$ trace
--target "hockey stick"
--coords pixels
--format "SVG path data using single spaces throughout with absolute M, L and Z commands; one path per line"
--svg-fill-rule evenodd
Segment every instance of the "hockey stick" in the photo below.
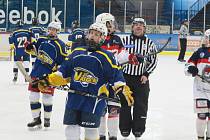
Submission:
M 168 47 L 167 46 L 171 41 L 172 37 L 170 37 L 166 40 L 168 41 L 156 52 L 150 53 L 148 55 L 144 55 L 144 56 L 141 54 L 136 53 L 135 55 L 140 57 L 145 60 L 146 58 L 147 60 L 150 56 L 155 55 L 161 53 L 164 49 L 164 48 Z M 129 61 L 126 62 L 119 64 L 122 65 L 129 63 Z
M 144 56 L 142 57 L 147 58 L 153 55 L 155 55 L 161 53 L 164 49 L 164 48 L 168 47 L 167 46 L 171 41 L 172 37 L 170 37 L 166 40 L 168 41 L 159 49 L 158 50 L 157 52 L 154 52 Z
M 69 92 L 77 94 L 84 96 L 95 98 L 101 99 L 105 99 L 105 100 L 117 103 L 119 103 L 121 102 L 117 99 L 107 97 L 103 96 L 99 96 L 95 95 L 85 92 L 77 91 L 70 89 L 71 88 L 67 85 L 66 84 L 64 88 L 64 86 L 55 87 L 56 89 Z M 32 80 L 31 78 L 25 70 L 25 69 L 22 64 L 22 63 L 18 61 L 17 64 L 18 67 L 20 71 L 28 82 L 30 83 L 34 83 L 34 84 L 38 82 L 40 80 L 44 79 L 45 77 L 42 78 L 38 80 Z M 53 85 L 52 87 L 54 87 Z
M 12 55 L 13 57 L 12 53 L 14 52 L 10 49 L 9 57 L 9 61 L 12 61 Z
M 111 98 L 103 96 L 99 96 L 92 94 L 86 93 L 88 92 L 77 91 L 70 89 L 70 87 L 69 86 L 65 87 L 59 86 L 61 87 L 56 87 L 56 89 L 69 92 L 78 94 L 84 96 L 95 98 L 101 99 L 105 99 L 105 100 L 117 103 L 120 103 L 120 100 L 113 98 Z
M 17 61 L 16 64 L 20 71 L 23 75 L 27 82 L 32 83 L 33 81 L 26 71 L 24 67 L 23 66 L 21 61 Z

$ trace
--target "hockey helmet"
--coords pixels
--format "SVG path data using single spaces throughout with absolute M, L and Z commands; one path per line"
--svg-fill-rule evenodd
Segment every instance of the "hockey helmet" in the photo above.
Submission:
M 53 28 L 57 30 L 59 33 L 61 30 L 61 23 L 60 22 L 52 21 L 53 22 L 49 23 L 48 28 Z
M 103 37 L 104 35 L 106 37 L 108 32 L 107 29 L 107 28 L 104 24 L 100 23 L 96 23 L 98 22 L 94 23 L 91 25 L 90 24 L 89 31 L 91 30 L 95 30 L 101 33 Z
M 108 29 L 108 33 L 110 34 L 114 32 L 115 32 L 115 31 L 118 26 L 113 15 L 109 13 L 101 13 L 103 14 L 99 14 L 96 18 L 96 22 L 99 23 L 101 23 L 105 25 L 106 25 L 107 29 Z
M 182 22 L 182 24 L 186 24 L 184 23 L 188 22 L 188 19 L 184 19 Z
M 99 14 L 96 18 L 96 22 L 99 22 L 106 25 L 108 21 L 110 24 L 112 23 L 116 20 L 115 19 L 113 15 L 109 13 L 101 13 L 103 14 Z
M 24 23 L 22 19 L 19 19 L 17 22 L 17 27 L 21 28 L 22 26 L 23 28 Z
M 39 22 L 38 21 L 37 17 L 33 17 L 35 18 L 32 18 L 32 25 L 38 25 Z
M 210 40 L 210 29 L 209 29 L 205 31 L 204 36 Z
M 143 23 L 143 24 L 146 28 L 146 22 L 144 18 L 140 17 L 135 17 L 132 22 L 132 25 L 139 23 Z
M 210 47 L 210 29 L 209 29 L 205 31 L 202 41 L 202 46 L 209 47 Z
M 107 29 L 107 28 L 104 24 L 100 23 L 92 23 L 94 24 L 90 25 L 89 29 L 89 34 L 90 32 L 92 30 L 93 30 L 97 31 L 101 33 L 101 36 L 99 42 L 95 42 L 92 38 L 89 38 L 89 35 L 88 33 L 86 43 L 89 47 L 89 51 L 95 51 L 99 49 L 100 49 L 101 46 L 104 42 L 108 32 Z
M 71 29 L 79 28 L 80 24 L 78 20 L 74 20 L 72 23 L 71 27 L 73 28 Z

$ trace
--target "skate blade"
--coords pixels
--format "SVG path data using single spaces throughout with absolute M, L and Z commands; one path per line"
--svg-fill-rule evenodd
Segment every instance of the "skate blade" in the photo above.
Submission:
M 42 129 L 42 126 L 40 125 L 38 125 L 34 127 L 28 127 L 28 130 L 31 131 L 37 131 Z

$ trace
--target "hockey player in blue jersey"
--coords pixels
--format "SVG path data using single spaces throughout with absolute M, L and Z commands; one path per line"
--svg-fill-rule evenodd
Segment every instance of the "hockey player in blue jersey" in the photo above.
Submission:
M 75 48 L 79 46 L 81 46 L 85 44 L 85 35 L 84 30 L 81 29 L 79 23 L 79 22 L 80 21 L 76 20 L 72 22 L 72 31 L 70 35 L 68 36 L 68 40 L 67 45 L 69 49 L 69 50 L 73 50 Z
M 99 14 L 96 18 L 96 22 L 98 22 L 104 24 L 108 29 L 108 35 L 105 40 L 102 46 L 100 47 L 102 48 L 113 53 L 119 64 L 123 64 L 127 63 L 136 64 L 142 63 L 139 58 L 135 55 L 134 54 L 130 54 L 125 48 L 119 36 L 115 34 L 116 30 L 116 23 L 115 18 L 112 14 L 108 13 L 101 13 L 103 14 Z M 107 103 L 108 117 L 107 119 L 106 113 L 107 111 L 104 113 L 104 117 L 101 118 L 101 124 L 99 129 L 100 135 L 100 140 L 106 140 L 106 129 L 108 129 L 109 136 L 109 140 L 117 140 L 118 131 L 119 125 L 119 118 L 120 106 L 112 103 L 113 102 L 108 101 Z M 111 88 L 109 92 L 113 92 Z M 117 98 L 113 96 L 112 96 L 112 98 Z M 109 94 L 112 95 L 114 94 Z
M 32 19 L 32 27 L 29 28 L 29 30 L 32 34 L 32 37 L 37 40 L 38 40 L 39 37 L 42 36 L 46 35 L 46 30 L 45 32 L 44 28 L 39 26 L 39 22 L 37 18 L 35 17 L 33 18 Z M 31 59 L 32 65 L 34 64 L 36 57 L 37 56 L 31 55 Z
M 57 34 L 61 29 L 61 23 L 53 21 L 48 26 L 48 31 L 46 36 L 42 37 L 41 37 L 35 42 L 31 44 L 26 44 L 26 51 L 33 54 L 37 56 L 30 75 L 34 80 L 38 79 L 44 75 L 47 74 L 51 73 L 58 68 L 56 67 L 61 64 L 64 60 L 67 55 L 65 51 L 65 43 L 58 38 Z M 41 104 L 39 100 L 40 100 L 40 91 L 37 84 L 30 83 L 28 89 L 30 92 L 29 98 L 30 100 L 30 105 L 32 113 L 33 121 L 27 124 L 27 125 L 30 129 L 39 128 L 41 127 Z M 49 87 L 48 86 L 46 91 L 41 91 L 43 93 L 42 96 L 42 101 L 44 109 L 44 127 L 50 127 L 50 119 L 52 111 L 53 102 L 53 98 L 54 88 Z
M 15 50 L 14 51 L 14 64 L 13 71 L 14 75 L 13 82 L 15 82 L 17 81 L 18 73 L 18 68 L 16 64 L 17 61 L 22 61 L 25 68 L 26 72 L 30 72 L 29 71 L 30 55 L 25 52 L 24 43 L 28 41 L 30 42 L 31 40 L 32 35 L 31 34 L 29 31 L 24 29 L 23 26 L 24 24 L 22 20 L 18 20 L 17 25 L 17 30 L 12 33 L 9 38 L 9 42 L 11 51 Z
M 39 84 L 40 89 L 45 90 L 45 86 L 49 84 L 54 86 L 58 86 L 67 84 L 70 78 L 70 88 L 76 92 L 74 93 L 69 92 L 68 94 L 65 111 L 64 120 L 64 124 L 67 125 L 65 130 L 66 140 L 79 140 L 80 136 L 80 126 L 85 128 L 85 139 L 90 140 L 99 140 L 99 135 L 98 128 L 100 124 L 100 119 L 103 113 L 106 106 L 106 101 L 103 99 L 94 98 L 85 96 L 80 94 L 80 92 L 85 92 L 89 94 L 93 94 L 97 96 L 108 96 L 110 92 L 106 89 L 108 84 L 112 85 L 113 89 L 116 94 L 122 95 L 123 99 L 127 102 L 129 106 L 133 104 L 133 100 L 132 93 L 129 88 L 126 84 L 122 75 L 122 73 L 119 73 L 119 67 L 116 62 L 112 53 L 100 48 L 107 34 L 107 30 L 106 26 L 100 23 L 93 23 L 89 28 L 86 43 L 88 45 L 75 48 L 66 61 L 64 61 L 58 71 L 51 74 L 44 80 L 41 80 Z

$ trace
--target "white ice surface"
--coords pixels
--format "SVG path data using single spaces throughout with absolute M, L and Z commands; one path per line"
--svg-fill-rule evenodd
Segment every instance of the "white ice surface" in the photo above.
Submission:
M 159 60 L 158 65 L 154 73 L 150 77 L 150 87 L 151 89 L 149 101 L 149 109 L 146 130 L 142 137 L 142 140 L 192 140 L 196 139 L 195 122 L 195 114 L 193 113 L 192 90 L 192 86 L 193 78 L 184 75 L 184 63 L 178 63 L 175 56 L 159 56 Z M 65 140 L 64 129 L 62 122 L 64 111 L 66 92 L 56 91 L 54 98 L 54 102 L 51 127 L 48 131 L 38 131 L 34 132 L 28 131 L 26 124 L 31 120 L 31 116 L 28 95 L 27 87 L 21 74 L 19 74 L 18 81 L 15 85 L 12 81 L 13 75 L 12 71 L 13 63 L 4 61 L 0 61 L 0 65 L 1 69 L 0 74 L 0 140 Z M 135 138 L 131 135 L 129 138 L 131 140 Z M 119 133 L 119 138 L 122 138 Z

